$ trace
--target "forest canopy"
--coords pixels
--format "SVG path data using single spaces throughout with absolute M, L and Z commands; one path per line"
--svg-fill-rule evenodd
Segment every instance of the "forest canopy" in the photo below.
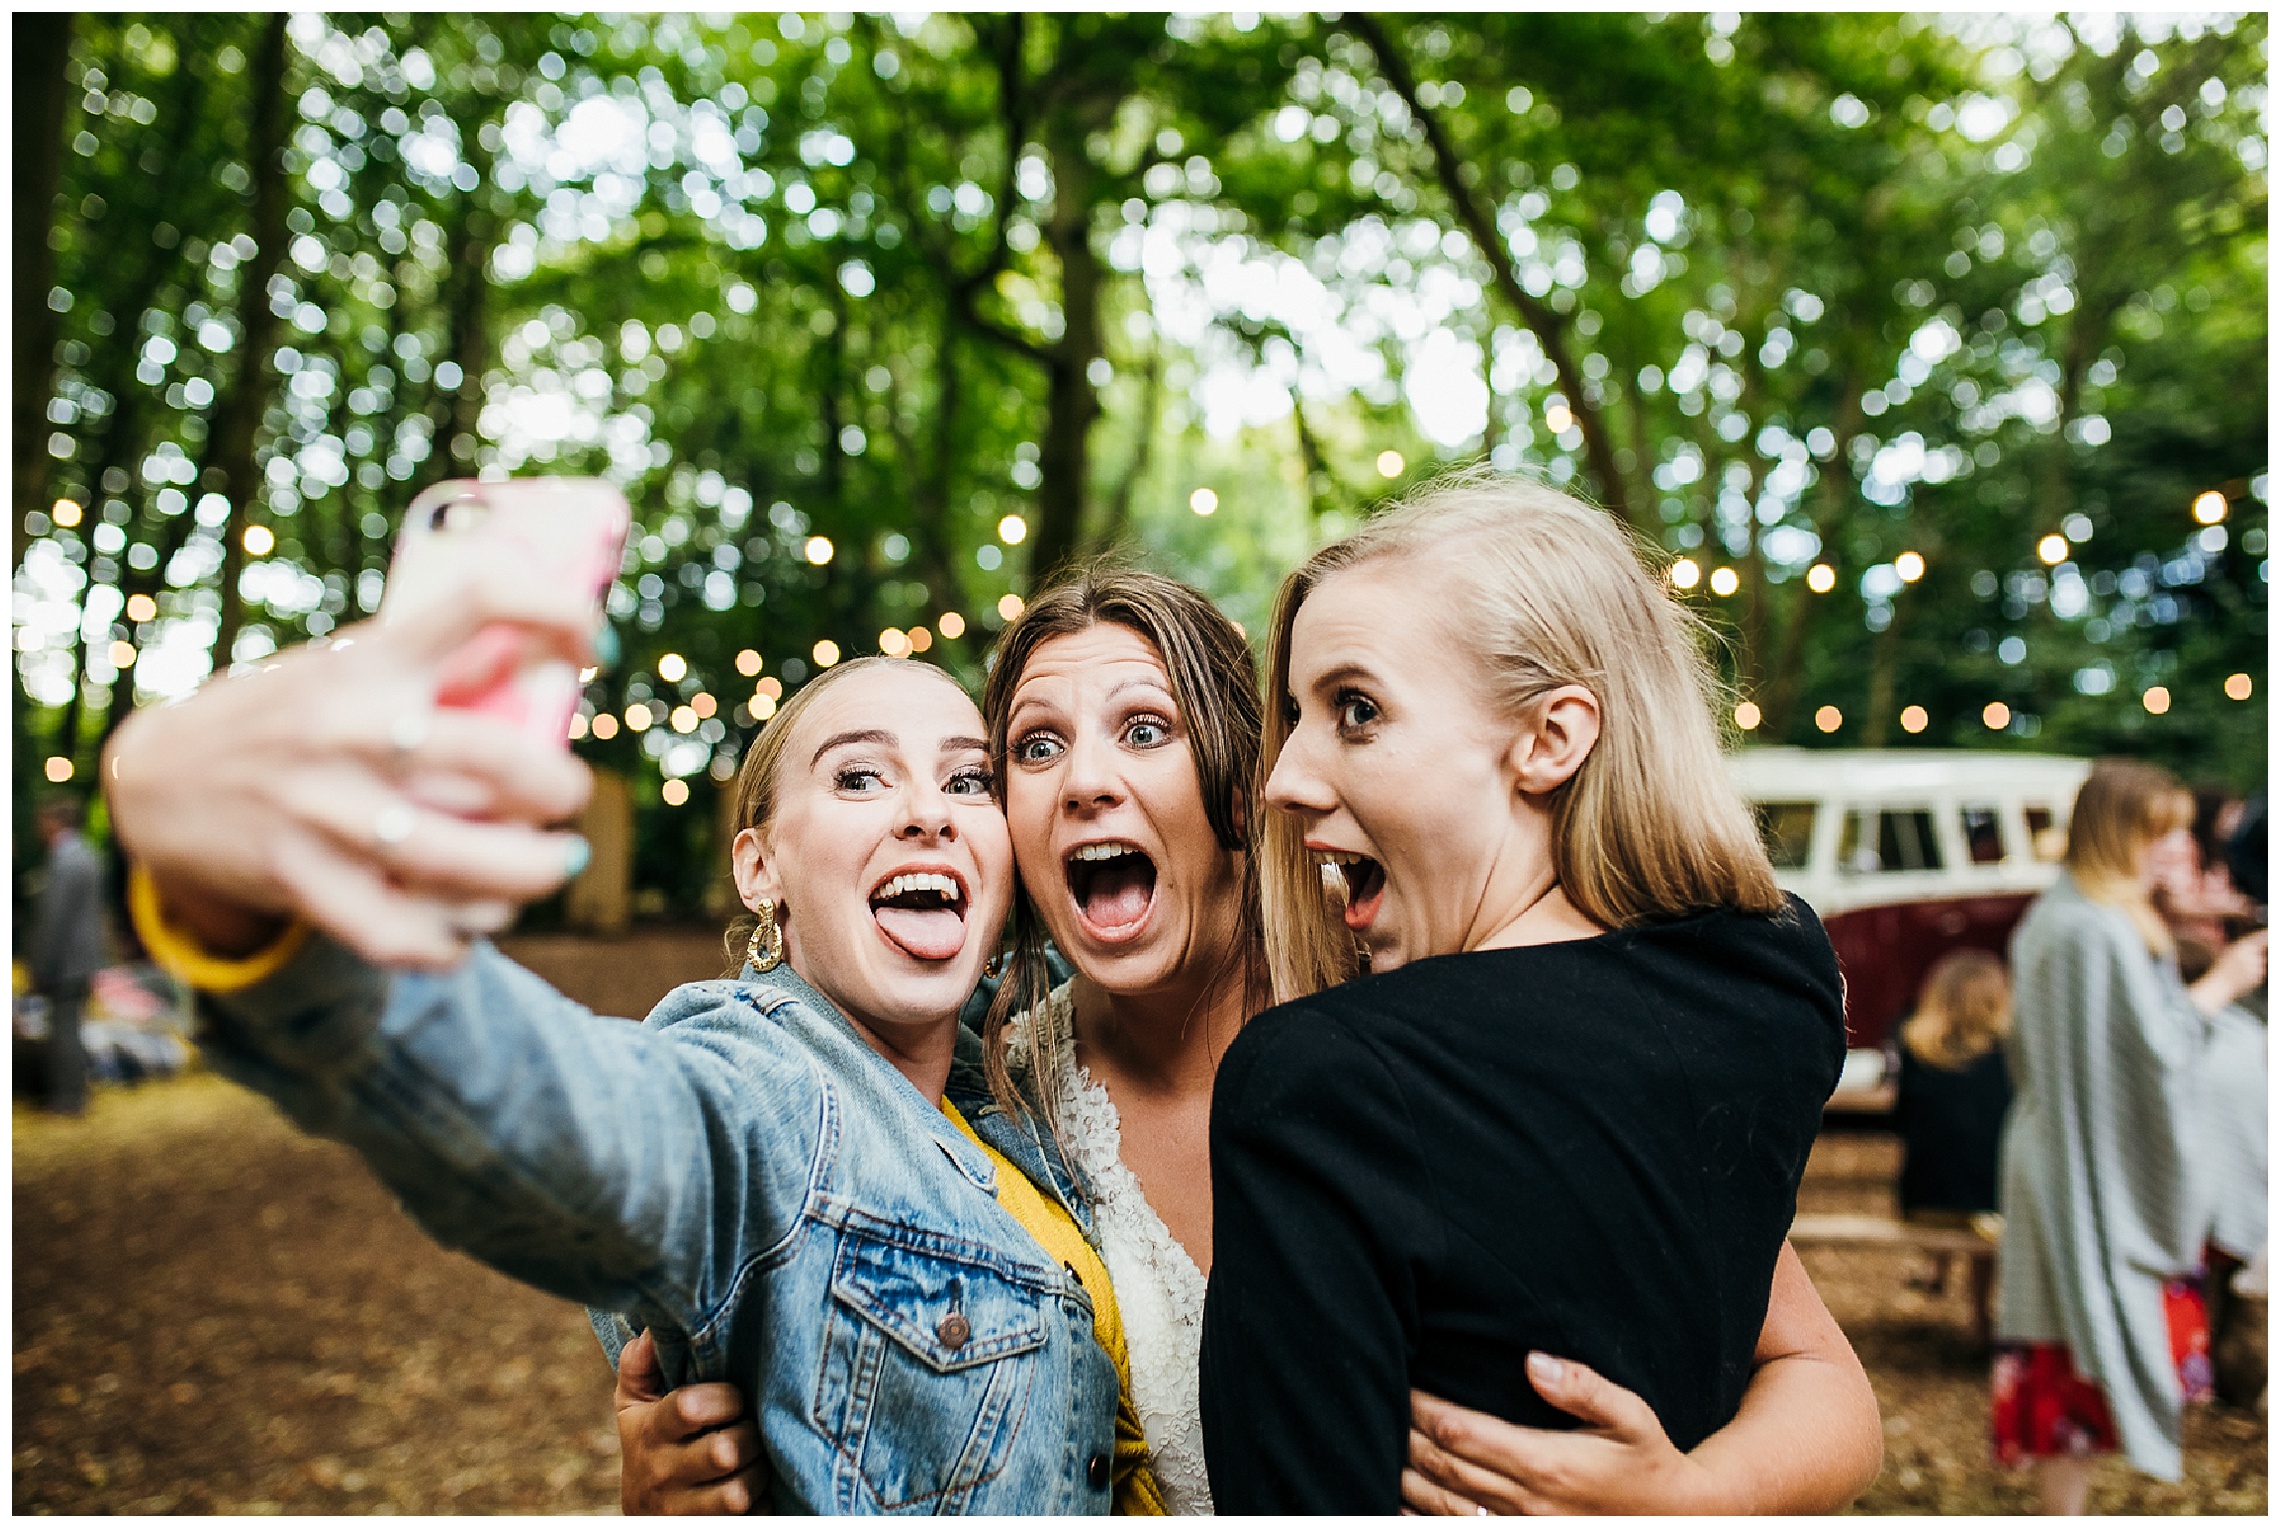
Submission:
M 638 522 L 609 610 L 623 656 L 589 683 L 574 747 L 630 784 L 651 906 L 693 906 L 703 893 L 721 784 L 780 696 L 841 656 L 916 651 L 974 680 L 996 628 L 1056 565 L 1115 549 L 1202 586 L 1256 634 L 1284 570 L 1409 484 L 1478 459 L 1567 486 L 1623 521 L 1719 634 L 1736 742 L 2136 753 L 2245 788 L 2264 777 L 2267 586 L 2267 20 L 1907 15 L 492 15 L 311 13 L 16 16 L 14 715 L 19 810 L 42 782 L 86 782 L 103 740 L 128 712 L 376 609 L 397 520 L 418 489 L 447 476 L 590 472 L 623 485 Z

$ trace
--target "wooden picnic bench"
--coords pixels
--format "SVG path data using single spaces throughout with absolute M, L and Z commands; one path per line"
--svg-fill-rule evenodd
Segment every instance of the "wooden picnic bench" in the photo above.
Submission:
M 1799 1248 L 1868 1249 L 1904 1250 L 1944 1257 L 1962 1255 L 1968 1262 L 1975 1335 L 1983 1348 L 1992 1341 L 1992 1301 L 1996 1244 L 1972 1228 L 1916 1223 L 1874 1214 L 1807 1214 L 1794 1218 L 1789 1240 Z

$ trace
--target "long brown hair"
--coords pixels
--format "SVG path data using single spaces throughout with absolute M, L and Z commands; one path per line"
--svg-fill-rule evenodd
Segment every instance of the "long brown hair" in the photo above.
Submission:
M 1109 562 L 1072 569 L 1037 594 L 1004 630 L 994 650 L 982 705 L 993 772 L 1003 786 L 1009 763 L 1009 725 L 1013 699 L 1030 658 L 1045 642 L 1105 623 L 1122 626 L 1151 643 L 1162 659 L 1193 763 L 1206 816 L 1221 849 L 1244 857 L 1240 909 L 1224 965 L 1211 981 L 1238 980 L 1246 987 L 1246 1012 L 1265 1006 L 1268 994 L 1256 854 L 1252 852 L 1258 821 L 1254 795 L 1261 735 L 1261 714 L 1254 661 L 1242 632 L 1199 590 L 1160 575 Z M 992 1091 L 1005 1100 L 1012 1092 L 1005 1068 L 1003 1033 L 1012 1016 L 1042 1002 L 1051 988 L 1044 923 L 1027 888 L 1020 886 L 1013 899 L 1006 973 L 983 1025 L 985 1062 Z
M 1620 928 L 1722 907 L 1770 916 L 1785 905 L 1751 816 L 1723 767 L 1717 721 L 1723 694 L 1705 654 L 1705 632 L 1643 564 L 1643 549 L 1606 514 L 1534 481 L 1474 469 L 1439 479 L 1304 563 L 1281 586 L 1271 632 L 1268 712 L 1261 767 L 1264 782 L 1289 734 L 1291 631 L 1299 608 L 1325 577 L 1368 561 L 1399 557 L 1416 562 L 1419 604 L 1444 610 L 1452 634 L 1479 666 L 1495 710 L 1517 716 L 1553 688 L 1580 684 L 1600 701 L 1601 733 L 1588 758 L 1551 797 L 1553 869 L 1571 903 L 1598 924 Z M 1328 896 L 1297 819 L 1276 812 L 1261 834 L 1261 876 L 1276 998 L 1285 1001 L 1338 981 L 1351 969 L 1352 949 L 1320 917 Z
M 2012 1018 L 2012 996 L 2008 974 L 2001 960 L 1987 951 L 1970 949 L 1953 951 L 1938 961 L 1926 976 L 1916 1013 L 1902 1029 L 1902 1042 L 1920 1061 L 1943 1070 L 1961 1071 L 1992 1049 L 2009 1035 Z
M 2069 826 L 2065 865 L 2084 897 L 2126 912 L 2154 954 L 2167 954 L 2175 948 L 2173 936 L 2152 905 L 2143 879 L 2145 852 L 2154 841 L 2193 823 L 2193 796 L 2165 768 L 2135 760 L 2109 759 L 2096 762 L 2077 795 Z

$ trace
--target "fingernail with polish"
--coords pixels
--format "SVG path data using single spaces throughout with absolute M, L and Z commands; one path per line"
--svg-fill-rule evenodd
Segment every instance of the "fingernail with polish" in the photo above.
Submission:
M 569 843 L 566 854 L 565 877 L 575 877 L 587 867 L 592 857 L 591 844 L 582 836 L 574 836 Z

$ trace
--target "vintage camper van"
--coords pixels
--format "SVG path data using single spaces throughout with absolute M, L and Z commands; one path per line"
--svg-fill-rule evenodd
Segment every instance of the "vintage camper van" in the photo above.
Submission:
M 1928 967 L 1953 948 L 1982 948 L 2007 958 L 2009 936 L 2029 901 L 2056 879 L 2073 798 L 2090 769 L 2089 760 L 2013 753 L 1915 750 L 1818 750 L 1766 746 L 1729 755 L 1730 774 L 1756 814 L 1780 884 L 1811 904 L 1827 928 L 1845 974 L 1849 1045 L 1878 1051 L 1895 1022 L 1910 1010 Z

